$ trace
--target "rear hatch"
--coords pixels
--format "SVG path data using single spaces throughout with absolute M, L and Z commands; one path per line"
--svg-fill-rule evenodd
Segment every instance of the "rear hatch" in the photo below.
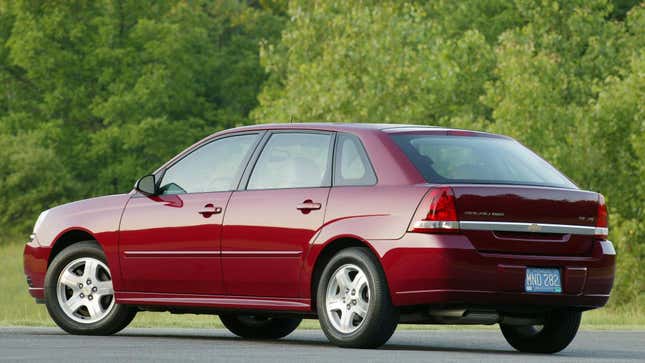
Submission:
M 480 252 L 540 255 L 581 256 L 590 254 L 596 226 L 606 227 L 606 209 L 602 197 L 597 193 L 579 190 L 569 179 L 540 157 L 513 139 L 497 135 L 467 131 L 439 129 L 413 130 L 399 128 L 386 131 L 432 188 L 424 200 L 411 226 L 412 232 L 439 233 L 464 233 Z M 600 235 L 606 234 L 606 229 L 602 227 Z M 602 210 L 600 221 L 596 221 Z
M 597 193 L 579 190 L 544 187 L 493 185 L 451 185 L 455 198 L 456 210 L 461 232 L 466 235 L 477 249 L 482 252 L 542 255 L 578 256 L 587 255 L 591 252 L 594 228 L 596 224 L 599 197 Z

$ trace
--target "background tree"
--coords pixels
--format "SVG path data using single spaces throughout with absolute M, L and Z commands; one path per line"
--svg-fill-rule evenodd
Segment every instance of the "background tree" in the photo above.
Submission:
M 126 192 L 138 176 L 155 168 L 177 152 L 204 136 L 220 129 L 248 123 L 247 115 L 256 104 L 256 95 L 266 75 L 259 63 L 258 45 L 261 39 L 276 40 L 283 25 L 284 3 L 265 1 L 250 5 L 234 1 L 141 1 L 137 0 L 59 1 L 42 0 L 0 3 L 0 146 L 6 156 L 0 162 L 0 181 L 6 189 L 0 200 L 7 207 L 0 211 L 0 224 L 21 232 L 30 227 L 40 210 L 71 200 L 100 194 Z

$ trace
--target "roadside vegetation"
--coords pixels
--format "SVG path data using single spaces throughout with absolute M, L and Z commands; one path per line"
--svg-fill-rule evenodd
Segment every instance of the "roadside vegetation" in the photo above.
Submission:
M 40 211 L 72 200 L 128 191 L 136 179 L 202 137 L 225 128 L 253 123 L 301 121 L 382 122 L 426 124 L 498 132 L 513 136 L 546 158 L 582 188 L 604 193 L 610 209 L 610 237 L 619 255 L 615 287 L 608 308 L 585 315 L 585 326 L 643 324 L 645 281 L 645 4 L 640 0 L 524 0 L 406 1 L 213 0 L 191 1 L 167 0 L 62 2 L 17 0 L 0 2 L 0 173 L 0 228 L 5 236 L 27 236 Z M 37 307 L 26 297 L 18 246 L 0 238 L 0 324 L 41 324 L 47 321 L 42 307 Z M 145 314 L 136 324 L 148 325 L 160 318 Z M 159 323 L 181 321 L 169 316 Z

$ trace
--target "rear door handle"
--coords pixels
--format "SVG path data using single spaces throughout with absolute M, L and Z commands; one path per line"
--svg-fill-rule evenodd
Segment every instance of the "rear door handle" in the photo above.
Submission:
M 203 216 L 203 217 L 208 218 L 215 214 L 219 214 L 223 211 L 221 207 L 216 207 L 212 204 L 206 204 L 202 210 L 201 210 L 197 212 Z
M 321 203 L 316 203 L 309 199 L 308 199 L 303 202 L 297 205 L 296 209 L 300 210 L 303 214 L 307 214 L 311 211 L 313 210 L 317 210 L 321 209 Z

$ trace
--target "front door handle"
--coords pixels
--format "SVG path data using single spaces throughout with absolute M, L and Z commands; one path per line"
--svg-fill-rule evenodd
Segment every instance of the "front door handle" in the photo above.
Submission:
M 223 211 L 221 207 L 216 207 L 212 204 L 206 204 L 202 210 L 201 210 L 197 212 L 203 216 L 203 217 L 208 218 L 215 214 L 219 214 Z
M 309 199 L 308 199 L 303 202 L 297 205 L 296 209 L 300 210 L 303 214 L 307 214 L 311 212 L 313 210 L 317 210 L 321 209 L 321 203 L 316 203 Z

